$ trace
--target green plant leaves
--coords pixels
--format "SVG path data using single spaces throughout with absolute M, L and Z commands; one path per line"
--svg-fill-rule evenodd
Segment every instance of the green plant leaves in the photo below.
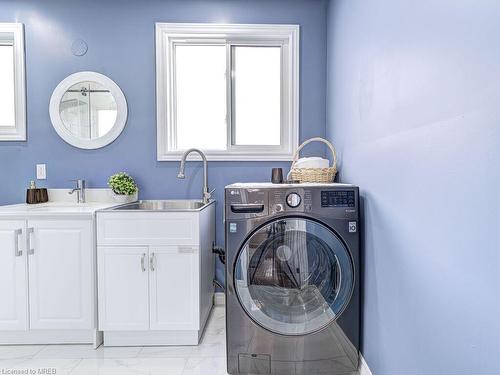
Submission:
M 132 195 L 138 191 L 138 187 L 133 178 L 124 172 L 120 172 L 111 176 L 108 181 L 108 186 L 112 189 L 115 194 L 124 195 Z

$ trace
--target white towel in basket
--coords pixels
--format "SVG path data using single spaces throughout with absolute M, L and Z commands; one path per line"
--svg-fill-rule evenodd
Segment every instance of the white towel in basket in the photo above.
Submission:
M 329 161 L 330 160 L 319 157 L 303 157 L 298 160 L 295 165 L 296 168 L 328 168 L 329 166 Z

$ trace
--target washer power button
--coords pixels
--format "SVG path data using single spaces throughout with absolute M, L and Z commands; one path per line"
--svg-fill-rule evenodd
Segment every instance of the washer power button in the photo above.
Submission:
M 356 233 L 357 231 L 357 222 L 355 221 L 350 221 L 348 225 L 349 233 Z
M 289 207 L 294 208 L 298 207 L 301 203 L 301 198 L 299 194 L 295 193 L 289 193 L 286 198 L 286 202 Z

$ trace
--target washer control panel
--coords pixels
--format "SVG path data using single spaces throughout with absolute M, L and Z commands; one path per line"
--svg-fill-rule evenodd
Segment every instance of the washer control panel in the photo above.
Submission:
M 321 191 L 321 207 L 327 208 L 334 207 L 355 207 L 355 192 L 352 190 L 342 190 L 338 191 L 332 190 L 327 191 Z
M 309 186 L 305 185 L 285 186 L 278 188 L 226 188 L 226 218 L 254 218 L 271 215 L 282 214 L 308 214 L 312 213 L 329 217 L 356 220 L 358 216 L 358 188 L 346 186 Z

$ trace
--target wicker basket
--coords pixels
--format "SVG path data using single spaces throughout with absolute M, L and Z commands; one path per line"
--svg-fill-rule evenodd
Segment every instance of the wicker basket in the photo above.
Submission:
M 331 183 L 334 179 L 337 172 L 337 160 L 336 151 L 333 145 L 328 141 L 320 137 L 316 137 L 305 141 L 299 146 L 294 155 L 290 173 L 291 180 L 302 182 Z M 295 166 L 299 158 L 299 153 L 305 146 L 312 142 L 321 142 L 326 144 L 331 150 L 333 157 L 332 166 L 327 168 L 296 168 Z

